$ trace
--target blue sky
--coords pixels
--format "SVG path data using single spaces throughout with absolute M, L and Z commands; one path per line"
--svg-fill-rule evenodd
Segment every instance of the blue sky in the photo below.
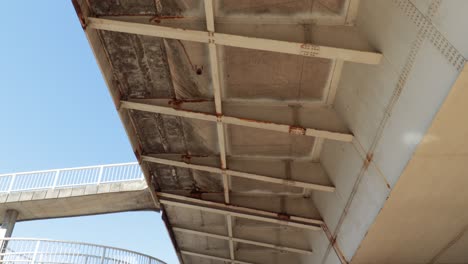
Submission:
M 136 161 L 130 145 L 85 36 L 80 26 L 70 0 L 61 1 L 5 1 L 2 6 L 3 13 L 0 17 L 0 31 L 2 35 L 0 43 L 0 89 L 1 93 L 0 114 L 0 173 L 60 168 Z M 178 262 L 159 213 L 150 212 L 134 212 L 129 213 L 25 222 L 17 223 L 13 235 L 17 237 L 38 237 L 56 239 L 73 240 L 117 246 L 156 256 L 171 264 Z

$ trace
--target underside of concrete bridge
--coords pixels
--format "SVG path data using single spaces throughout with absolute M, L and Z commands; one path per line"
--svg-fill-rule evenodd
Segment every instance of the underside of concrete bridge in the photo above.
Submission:
M 468 146 L 464 140 L 468 130 L 463 114 L 467 107 L 464 101 L 468 96 L 466 58 L 468 54 L 468 37 L 466 33 L 468 2 L 461 0 L 254 0 L 73 0 L 78 17 L 92 48 L 157 206 L 161 209 L 181 263 L 442 263 L 463 263 L 468 257 L 465 231 L 468 224 L 466 181 Z
M 156 211 L 159 209 L 155 205 L 150 192 L 147 187 L 146 182 L 139 180 L 140 181 L 129 182 L 105 183 L 98 186 L 93 185 L 56 189 L 44 189 L 0 194 L 0 218 L 2 220 L 7 210 L 14 210 L 18 212 L 17 221 L 22 221 L 66 217 L 102 214 L 111 213 L 142 210 L 147 210 Z

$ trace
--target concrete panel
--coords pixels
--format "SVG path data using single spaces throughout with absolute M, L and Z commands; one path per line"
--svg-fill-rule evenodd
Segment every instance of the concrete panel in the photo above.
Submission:
M 227 263 L 225 261 L 215 260 L 204 258 L 197 256 L 186 255 L 182 255 L 183 263 L 203 264 L 223 264 Z
M 448 62 L 429 42 L 425 41 L 422 45 L 415 59 L 411 74 L 409 76 L 406 84 L 393 110 L 375 151 L 375 162 L 383 173 L 391 186 L 394 186 L 397 180 L 432 121 L 440 106 L 445 99 L 458 73 Z
M 350 143 L 344 143 L 333 141 L 327 141 L 324 146 L 321 158 L 322 165 L 327 173 L 330 179 L 335 186 L 337 195 L 343 200 L 346 201 L 351 193 L 354 183 L 360 171 L 364 161 L 364 157 L 362 157 L 354 145 Z
M 203 212 L 199 210 L 182 208 L 171 206 L 165 205 L 164 207 L 172 226 L 190 229 L 223 235 L 227 235 L 227 228 L 225 223 L 226 217 L 222 215 L 218 214 Z
M 299 101 L 306 100 L 317 100 L 321 99 L 324 88 L 327 82 L 330 69 L 331 60 L 316 58 L 304 58 L 300 56 L 293 56 L 286 54 L 268 52 L 228 47 L 224 47 L 224 66 L 226 70 L 224 76 L 226 91 L 226 95 L 232 98 L 258 98 Z M 304 29 L 300 26 L 298 34 L 293 34 L 296 36 L 301 36 Z
M 311 255 L 304 255 L 302 258 L 302 262 L 300 263 L 323 263 L 329 244 L 328 238 L 326 236 L 324 232 L 309 232 L 307 236 L 309 243 L 311 246 L 313 250 L 313 254 Z
M 88 185 L 90 186 L 86 186 L 85 193 L 87 195 L 96 194 L 98 190 L 98 186 L 92 185 Z
M 242 15 L 260 15 L 265 14 L 279 16 L 302 15 L 302 16 L 319 13 L 331 13 L 340 14 L 342 8 L 343 8 L 345 1 L 341 0 L 314 1 L 308 0 L 302 0 L 290 2 L 291 1 L 269 0 L 268 1 L 262 0 L 227 0 L 225 1 L 219 1 L 220 5 L 220 11 L 227 15 L 231 14 Z
M 378 263 L 427 263 L 460 232 L 468 222 L 468 213 L 464 210 L 459 210 L 467 205 L 468 195 L 464 190 L 468 182 L 465 176 L 468 172 L 466 166 L 466 157 L 436 157 L 418 158 L 414 157 L 405 171 L 410 177 L 403 175 L 393 190 L 388 202 L 383 209 L 365 241 L 361 246 L 362 250 L 356 257 L 355 263 L 367 263 L 371 259 L 379 260 Z M 413 190 L 421 190 L 417 192 Z
M 371 163 L 362 177 L 355 195 L 345 217 L 337 236 L 337 242 L 347 260 L 350 261 L 361 242 L 380 210 L 387 198 L 390 192 L 390 190 L 383 178 L 372 163 Z
M 428 11 L 432 1 L 433 2 L 435 1 L 423 0 L 410 0 L 410 1 L 421 13 L 426 14 L 427 14 Z
M 111 183 L 110 186 L 110 192 L 118 192 L 120 191 L 121 183 Z
M 228 125 L 228 138 L 229 144 L 228 146 L 229 154 L 234 155 L 249 155 L 272 156 L 282 156 L 299 157 L 308 155 L 312 151 L 312 147 L 314 142 L 314 138 L 288 134 L 280 132 L 263 130 L 263 129 L 250 128 L 233 125 Z
M 300 196 L 287 196 L 275 194 L 271 195 L 255 195 L 237 194 L 233 193 L 231 196 L 231 204 L 236 206 L 252 208 L 270 212 L 283 213 L 290 215 L 303 217 L 313 219 L 321 220 L 320 215 L 312 199 L 307 199 Z M 224 199 L 223 194 L 203 194 L 201 198 L 222 203 Z
M 467 173 L 466 136 L 468 129 L 467 122 L 460 122 L 460 113 L 466 112 L 466 99 L 468 95 L 468 70 L 466 66 L 434 119 L 433 123 L 394 188 L 387 202 L 369 232 L 353 260 L 353 263 L 367 263 L 371 262 L 386 263 L 433 263 L 445 257 L 453 263 L 466 263 L 464 256 L 456 252 L 458 247 L 457 242 L 463 243 L 463 234 L 468 222 L 468 214 L 466 209 L 468 199 L 466 190 L 467 182 Z M 456 140 L 462 144 L 453 144 Z M 446 139 L 449 144 L 443 144 Z M 451 246 L 455 252 L 451 253 Z
M 313 242 L 327 242 L 325 241 L 320 241 L 320 234 L 323 232 L 310 231 L 292 227 L 284 226 L 280 226 L 269 223 L 240 218 L 235 218 L 235 224 L 233 232 L 234 236 L 235 237 L 255 241 L 291 247 L 307 250 L 314 250 L 314 255 L 319 252 L 321 244 Z
M 350 195 L 355 182 L 361 170 L 364 160 L 363 158 L 356 149 L 353 144 L 327 141 L 324 146 L 321 156 L 321 162 L 330 179 L 336 188 L 335 193 L 314 192 L 313 196 L 315 203 L 330 231 L 334 232 L 343 211 L 345 205 Z
M 32 199 L 33 197 L 34 192 L 21 192 L 21 194 L 19 200 L 20 201 L 28 201 Z
M 236 243 L 237 248 L 236 253 L 236 259 L 250 262 L 251 263 L 300 263 L 301 259 L 301 255 L 294 253 L 284 251 L 280 251 L 263 247 L 252 245 L 240 243 Z
M 47 191 L 45 190 L 41 191 L 35 191 L 33 194 L 33 195 L 32 199 L 37 200 L 41 199 L 45 199 L 47 194 Z
M 0 195 L 0 203 L 3 203 L 7 201 L 8 195 L 7 193 L 3 193 L 1 194 Z
M 72 189 L 72 191 L 71 195 L 74 196 L 84 195 L 85 193 L 86 187 L 76 187 Z
M 359 14 L 357 22 L 357 26 L 361 29 L 372 46 L 383 53 L 386 58 L 395 69 L 396 72 L 401 72 L 404 66 L 412 44 L 418 31 L 417 26 L 402 12 L 398 8 L 394 1 L 382 0 L 365 0 L 360 2 Z
M 47 190 L 47 193 L 45 198 L 49 199 L 53 198 L 57 198 L 59 194 L 60 191 L 55 189 L 51 189 Z
M 147 186 L 145 181 L 144 181 L 138 180 L 140 181 L 126 182 L 120 186 L 120 191 L 128 191 L 141 189 L 145 189 L 146 187 Z
M 110 192 L 110 187 L 112 187 L 108 184 L 102 184 L 98 186 L 98 193 L 105 193 Z
M 178 245 L 181 250 L 187 250 L 203 254 L 219 257 L 225 258 L 229 258 L 229 250 L 225 250 L 229 248 L 229 242 L 225 240 L 203 236 L 179 232 L 175 232 L 175 236 L 178 242 L 179 241 Z
M 327 257 L 324 262 L 324 264 L 342 264 L 339 258 L 336 254 L 336 252 L 332 249 L 331 249 Z
M 342 74 L 340 84 L 338 88 L 335 104 L 335 108 L 346 123 L 366 152 L 370 150 L 372 144 L 375 138 L 388 105 L 395 89 L 398 79 L 398 74 L 390 64 L 385 56 L 380 65 L 359 65 L 346 63 Z
M 7 202 L 15 202 L 19 201 L 21 194 L 22 193 L 11 193 L 8 195 Z
M 66 189 L 60 189 L 59 192 L 58 198 L 70 197 L 72 194 L 72 188 L 68 188 Z
M 432 19 L 433 23 L 444 37 L 466 58 L 468 57 L 468 36 L 466 33 L 466 27 L 465 27 L 468 23 L 468 18 L 466 14 L 468 9 L 468 2 L 464 0 L 442 0 L 439 7 L 437 12 Z
M 468 233 L 466 233 L 466 228 L 465 226 L 461 233 L 456 236 L 446 248 L 441 251 L 439 256 L 437 256 L 437 259 L 433 259 L 434 263 L 438 264 L 457 263 L 462 263 L 468 259 L 468 253 L 467 249 L 468 241 Z

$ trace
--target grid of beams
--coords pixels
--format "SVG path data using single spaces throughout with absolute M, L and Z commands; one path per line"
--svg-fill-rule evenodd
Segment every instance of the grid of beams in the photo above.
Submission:
M 208 44 L 210 64 L 216 114 L 202 113 L 128 101 L 120 101 L 116 102 L 124 109 L 132 109 L 216 122 L 220 154 L 221 168 L 198 165 L 146 156 L 142 157 L 144 161 L 213 172 L 221 174 L 223 178 L 224 196 L 224 204 L 165 193 L 156 193 L 161 199 L 162 204 L 225 215 L 228 229 L 228 236 L 224 236 L 174 227 L 175 231 L 183 232 L 211 237 L 229 241 L 230 249 L 230 259 L 181 250 L 182 254 L 233 263 L 250 263 L 241 261 L 235 259 L 233 242 L 244 243 L 291 252 L 302 254 L 312 254 L 312 251 L 275 245 L 233 237 L 232 224 L 233 217 L 237 217 L 313 230 L 322 230 L 323 221 L 292 216 L 285 219 L 276 213 L 230 205 L 229 188 L 229 180 L 231 176 L 244 178 L 290 186 L 301 187 L 308 190 L 334 191 L 335 187 L 282 179 L 261 175 L 231 170 L 227 169 L 225 133 L 224 124 L 230 124 L 315 137 L 317 138 L 312 154 L 313 159 L 317 159 L 320 153 L 321 145 L 324 139 L 329 139 L 347 142 L 352 141 L 353 137 L 350 133 L 342 133 L 310 128 L 295 127 L 290 125 L 250 120 L 223 115 L 217 48 L 218 45 L 260 50 L 312 57 L 333 59 L 333 68 L 329 84 L 329 90 L 323 98 L 324 103 L 329 105 L 333 103 L 343 62 L 348 61 L 369 64 L 378 64 L 383 56 L 378 53 L 292 42 L 249 37 L 219 33 L 215 33 L 215 14 L 212 0 L 204 0 L 207 31 L 185 30 L 160 26 L 98 18 L 86 18 L 86 26 L 92 29 L 104 30 L 199 42 Z M 347 0 L 346 24 L 353 24 L 359 0 Z

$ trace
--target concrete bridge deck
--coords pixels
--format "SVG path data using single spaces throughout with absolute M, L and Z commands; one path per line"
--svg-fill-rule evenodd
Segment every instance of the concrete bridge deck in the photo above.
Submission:
M 3 219 L 5 212 L 12 209 L 18 212 L 17 221 L 99 214 L 117 212 L 140 210 L 157 210 L 138 163 L 126 163 L 122 164 L 115 164 L 53 170 L 6 174 L 0 175 L 0 219 Z

